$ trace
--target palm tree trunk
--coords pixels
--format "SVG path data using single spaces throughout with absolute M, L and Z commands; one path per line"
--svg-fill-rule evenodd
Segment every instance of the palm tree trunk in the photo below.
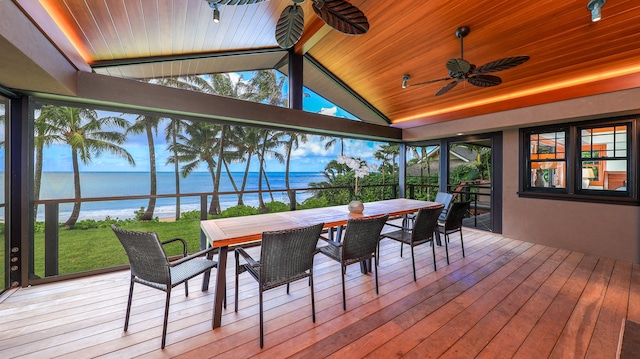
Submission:
M 150 174 L 150 195 L 153 196 L 157 195 L 157 175 L 154 144 L 152 128 L 151 124 L 146 121 L 145 126 L 149 150 Z M 145 212 L 140 219 L 143 220 L 149 220 L 153 219 L 153 215 L 155 210 L 156 198 L 150 196 L 147 208 Z
M 291 193 L 290 188 L 290 162 L 293 143 L 294 137 L 293 139 L 293 135 L 290 135 L 290 138 L 287 144 L 286 162 L 285 173 L 285 185 L 289 199 L 291 205 L 295 199 L 295 194 Z
M 272 202 L 276 201 L 275 200 L 273 194 L 273 192 L 271 192 L 271 189 L 267 174 L 266 170 L 263 169 L 264 178 L 265 180 L 265 184 L 267 185 L 267 189 L 268 189 L 271 201 Z
M 219 198 L 218 194 L 219 190 L 221 177 L 222 165 L 224 154 L 224 145 L 225 133 L 228 126 L 226 125 L 222 125 L 219 142 L 218 143 L 218 160 L 216 165 L 216 169 L 214 187 L 214 193 L 212 203 L 215 201 L 217 203 L 216 214 L 219 214 L 221 211 Z
M 260 211 L 266 211 L 267 209 L 263 200 L 262 195 L 262 177 L 264 173 L 264 155 L 266 150 L 266 146 L 268 135 L 268 131 L 265 131 L 260 155 L 258 156 L 259 164 L 259 172 L 258 185 L 259 207 Z
M 174 150 L 173 157 L 174 155 L 174 168 L 175 184 L 176 200 L 175 219 L 179 220 L 181 215 L 180 210 L 180 179 L 179 168 L 178 153 Z M 176 120 L 172 120 L 173 131 L 172 136 L 172 145 L 174 149 L 177 147 L 176 129 L 177 125 Z
M 72 148 L 72 162 L 74 182 L 74 199 L 81 199 L 80 177 L 77 148 Z M 79 217 L 80 210 L 81 206 L 81 202 L 75 202 L 70 216 L 64 224 L 64 228 L 69 229 L 73 228 Z
M 219 210 L 220 207 L 219 200 L 217 193 L 213 195 L 212 196 L 212 200 L 209 209 L 208 213 L 212 215 L 216 215 L 220 213 Z M 215 186 L 216 181 L 215 174 L 214 165 L 212 160 L 208 160 L 207 163 L 207 167 L 210 173 L 212 180 L 212 184 L 214 188 Z
M 228 177 L 232 186 L 233 187 L 235 192 L 237 193 L 239 192 L 236 184 L 231 174 L 227 161 L 223 159 L 223 163 L 225 167 L 225 170 L 228 175 Z
M 243 199 L 243 195 L 245 190 L 248 178 L 248 177 L 252 155 L 250 154 L 249 154 L 247 159 L 247 163 L 245 169 L 242 183 L 241 188 L 238 195 L 238 205 L 244 205 Z

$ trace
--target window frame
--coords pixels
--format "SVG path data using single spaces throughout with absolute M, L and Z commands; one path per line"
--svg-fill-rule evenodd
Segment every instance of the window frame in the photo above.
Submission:
M 598 120 L 575 122 L 524 128 L 520 129 L 519 189 L 518 193 L 519 197 L 591 202 L 630 205 L 640 205 L 640 201 L 638 197 L 638 188 L 639 182 L 637 176 L 639 165 L 638 145 L 640 137 L 638 133 L 637 117 L 618 117 Z M 611 127 L 618 127 L 627 126 L 626 141 L 626 158 L 627 184 L 626 191 L 607 190 L 582 188 L 582 179 L 581 179 L 583 155 L 581 131 L 585 129 Z M 538 187 L 532 186 L 531 153 L 531 135 L 551 132 L 565 132 L 565 142 L 566 188 L 560 188 Z M 596 165 L 602 166 L 602 162 L 606 161 L 601 158 Z M 621 157 L 612 157 L 611 160 L 619 160 Z M 598 178 L 601 182 L 604 178 Z

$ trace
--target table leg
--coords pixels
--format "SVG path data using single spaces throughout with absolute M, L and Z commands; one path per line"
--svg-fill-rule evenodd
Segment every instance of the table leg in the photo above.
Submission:
M 222 308 L 225 294 L 226 274 L 226 266 L 228 247 L 224 246 L 219 248 L 219 255 L 217 273 L 216 277 L 214 305 L 213 304 L 212 327 L 214 329 L 221 326 L 221 322 Z

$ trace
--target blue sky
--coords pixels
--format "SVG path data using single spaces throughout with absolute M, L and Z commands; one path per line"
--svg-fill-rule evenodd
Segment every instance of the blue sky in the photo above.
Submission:
M 104 171 L 145 172 L 149 170 L 149 159 L 146 135 L 129 135 L 125 148 L 134 158 L 137 166 L 131 166 L 124 160 L 107 153 L 99 157 L 95 157 L 89 165 L 81 165 L 81 171 Z M 340 153 L 340 143 L 339 139 L 332 148 L 326 149 L 325 144 L 329 139 L 322 139 L 318 136 L 309 135 L 307 143 L 302 144 L 292 153 L 291 170 L 295 172 L 317 172 L 322 171 L 328 162 L 336 158 Z M 69 146 L 60 144 L 53 144 L 44 149 L 43 171 L 72 171 L 71 162 L 71 151 Z M 305 92 L 310 96 L 305 96 L 303 105 L 305 111 L 352 119 L 356 118 L 306 88 Z M 380 143 L 378 142 L 344 139 L 345 155 L 363 158 L 370 164 L 374 164 L 373 155 Z M 155 138 L 156 164 L 158 171 L 173 171 L 173 165 L 165 162 L 170 154 L 166 150 L 163 127 L 161 127 L 158 134 Z M 285 172 L 285 164 L 281 164 L 271 158 L 267 163 L 267 171 L 276 172 Z M 231 170 L 240 172 L 244 171 L 246 163 L 235 163 L 230 165 Z M 99 116 L 121 116 L 123 114 L 100 111 Z M 257 159 L 253 157 L 251 171 L 258 171 Z M 136 115 L 128 115 L 122 116 L 133 122 Z M 197 171 L 205 171 L 204 165 Z

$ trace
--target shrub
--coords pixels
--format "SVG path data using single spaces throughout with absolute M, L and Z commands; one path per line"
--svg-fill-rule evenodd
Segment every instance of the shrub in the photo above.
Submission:
M 268 209 L 270 213 L 283 212 L 290 211 L 290 206 L 282 202 L 276 201 L 272 202 L 270 202 L 265 204 L 265 205 Z
M 180 218 L 180 219 L 187 220 L 199 220 L 200 218 L 200 211 L 198 210 L 191 210 L 193 211 L 182 212 Z
M 249 206 L 243 205 L 233 206 L 222 211 L 218 217 L 219 218 L 225 218 L 243 216 L 258 214 L 260 214 L 260 212 L 257 208 Z
M 311 197 L 312 198 L 307 198 L 303 203 L 297 206 L 297 209 L 306 209 L 317 208 L 326 207 L 328 206 L 328 202 L 326 198 L 324 197 L 319 198 L 315 198 Z

